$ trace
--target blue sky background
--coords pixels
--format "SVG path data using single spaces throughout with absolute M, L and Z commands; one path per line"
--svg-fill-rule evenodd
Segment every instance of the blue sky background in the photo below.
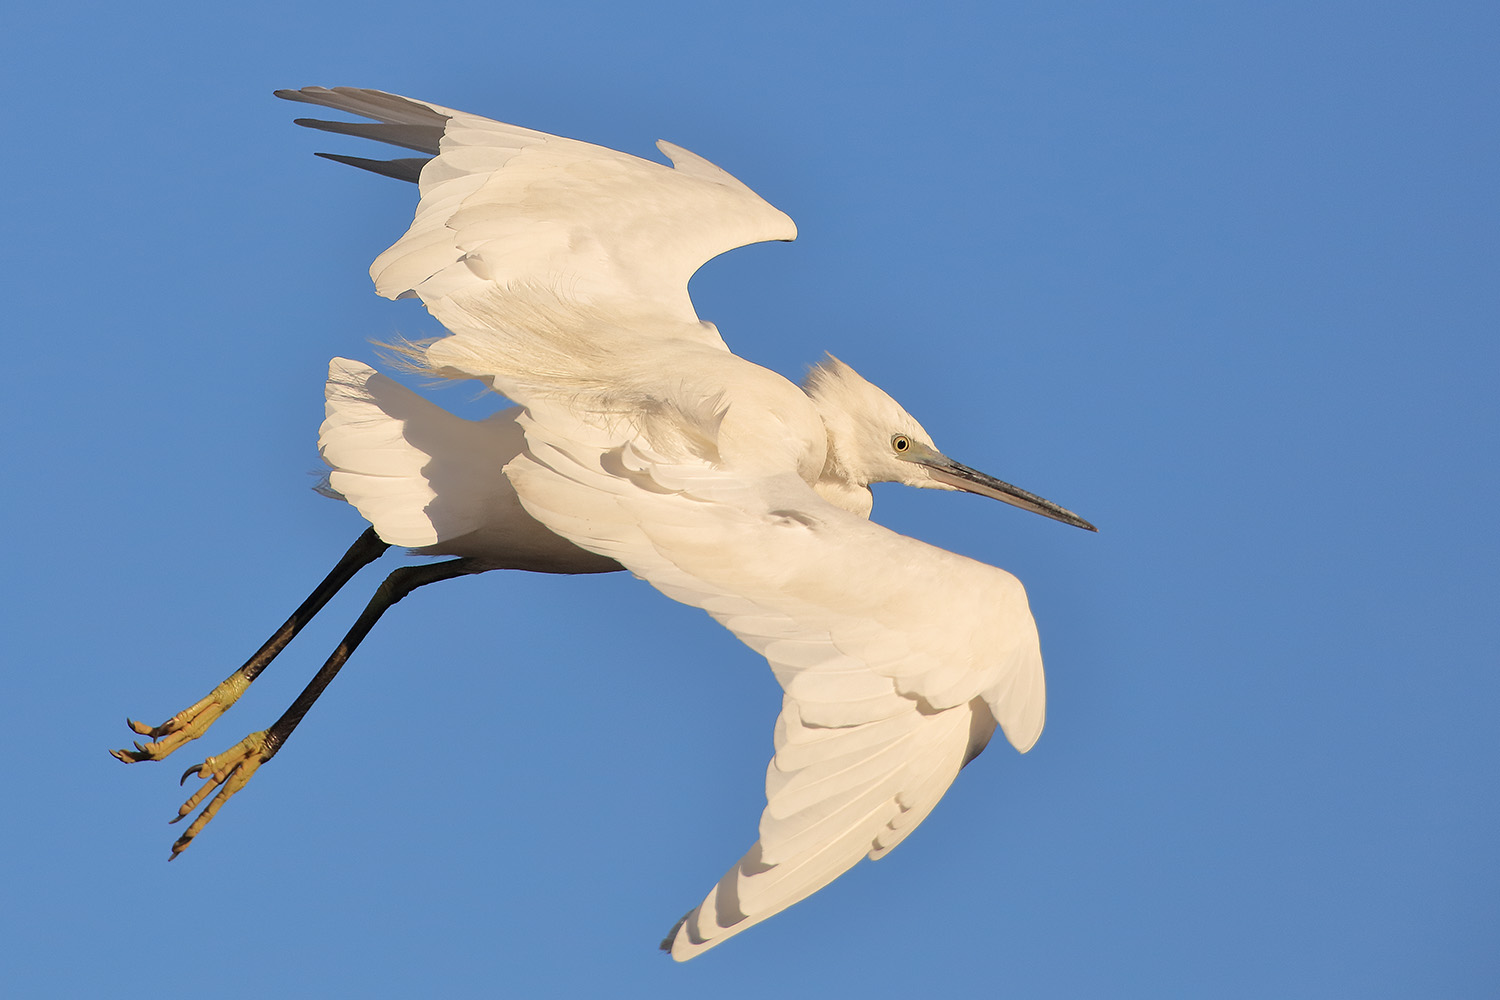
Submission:
M 15 996 L 508 996 L 1482 997 L 1500 993 L 1497 534 L 1500 15 L 1492 3 L 505 4 L 34 5 L 8 11 L 0 37 L 7 322 L 5 712 L 1 992 Z M 880 490 L 875 514 L 884 524 L 1013 570 L 1028 586 L 1049 670 L 1049 728 L 1029 756 L 994 744 L 902 849 L 685 967 L 659 956 L 655 942 L 753 840 L 778 693 L 765 664 L 706 618 L 625 577 L 562 579 L 492 574 L 419 591 L 388 617 L 292 740 L 179 861 L 166 864 L 180 769 L 272 722 L 333 645 L 381 575 L 369 569 L 209 735 L 163 765 L 118 765 L 126 714 L 156 723 L 202 695 L 259 644 L 363 527 L 354 511 L 311 492 L 327 358 L 374 358 L 369 340 L 435 332 L 420 309 L 375 298 L 364 270 L 409 222 L 414 190 L 310 155 L 346 143 L 294 128 L 272 89 L 310 84 L 375 86 L 645 155 L 664 137 L 718 162 L 798 220 L 800 241 L 738 250 L 694 279 L 698 308 L 741 354 L 794 377 L 829 349 L 899 397 L 950 454 L 1071 507 L 1101 526 L 1097 537 L 968 496 Z M 489 404 L 448 388 L 441 401 L 472 415 Z

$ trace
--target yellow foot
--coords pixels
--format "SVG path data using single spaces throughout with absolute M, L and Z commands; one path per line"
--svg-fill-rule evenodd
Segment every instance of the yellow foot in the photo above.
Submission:
M 207 758 L 202 764 L 188 769 L 182 777 L 183 783 L 192 775 L 208 780 L 178 809 L 178 815 L 170 822 L 175 823 L 186 817 L 217 789 L 209 803 L 172 846 L 172 860 L 180 854 L 232 796 L 245 786 L 261 764 L 271 759 L 279 747 L 268 740 L 267 730 L 251 734 L 223 754 Z
M 214 689 L 210 694 L 183 711 L 178 713 L 161 725 L 153 728 L 137 721 L 127 719 L 128 727 L 136 733 L 151 738 L 149 743 L 134 742 L 134 749 L 110 750 L 111 755 L 125 763 L 163 759 L 186 743 L 201 736 L 244 692 L 250 683 L 243 670 L 238 670 Z

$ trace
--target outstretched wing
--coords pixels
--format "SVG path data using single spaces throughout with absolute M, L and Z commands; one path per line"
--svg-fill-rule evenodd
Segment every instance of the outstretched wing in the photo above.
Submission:
M 1024 752 L 1041 733 L 1046 697 L 1037 635 L 1021 583 L 1005 572 L 891 532 L 822 501 L 795 473 L 749 480 L 717 463 L 655 451 L 645 436 L 542 400 L 522 417 L 529 450 L 506 468 L 530 514 L 581 546 L 612 557 L 677 601 L 702 608 L 767 658 L 785 692 L 757 842 L 662 943 L 679 960 L 689 958 L 817 891 L 866 856 L 879 857 L 900 842 L 931 810 L 965 762 L 985 746 L 997 721 L 1011 743 Z
M 794 222 L 722 169 L 682 148 L 659 141 L 675 168 L 595 145 L 543 133 L 375 90 L 312 87 L 276 93 L 283 98 L 321 105 L 374 120 L 377 124 L 299 120 L 299 124 L 415 149 L 431 157 L 380 161 L 339 156 L 334 159 L 419 183 L 421 197 L 412 226 L 370 269 L 379 293 L 391 299 L 415 295 L 431 308 L 454 296 L 467 303 L 538 287 L 563 300 L 607 309 L 613 313 L 699 324 L 686 291 L 689 278 L 707 259 L 753 242 L 794 239 Z M 701 336 L 723 347 L 710 326 Z

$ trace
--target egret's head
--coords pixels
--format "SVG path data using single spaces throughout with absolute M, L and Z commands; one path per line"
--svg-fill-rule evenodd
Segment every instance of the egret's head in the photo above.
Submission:
M 947 458 L 938 450 L 923 427 L 886 393 L 857 374 L 852 368 L 830 355 L 811 370 L 804 384 L 822 417 L 829 434 L 829 474 L 861 488 L 876 482 L 895 482 L 917 487 L 967 491 L 995 499 L 1089 530 L 1097 530 L 1088 521 L 1051 502 Z
M 936 452 L 926 431 L 894 399 L 831 355 L 810 370 L 804 386 L 821 414 L 829 436 L 830 461 L 843 477 L 860 486 L 878 482 L 898 482 L 914 486 L 934 486 L 924 469 L 907 459 L 914 449 Z

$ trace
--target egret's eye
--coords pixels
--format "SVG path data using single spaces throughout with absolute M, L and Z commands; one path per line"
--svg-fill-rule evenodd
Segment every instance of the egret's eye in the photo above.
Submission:
M 892 437 L 892 447 L 896 453 L 904 453 L 910 450 L 912 443 L 910 438 L 905 435 L 899 434 Z

